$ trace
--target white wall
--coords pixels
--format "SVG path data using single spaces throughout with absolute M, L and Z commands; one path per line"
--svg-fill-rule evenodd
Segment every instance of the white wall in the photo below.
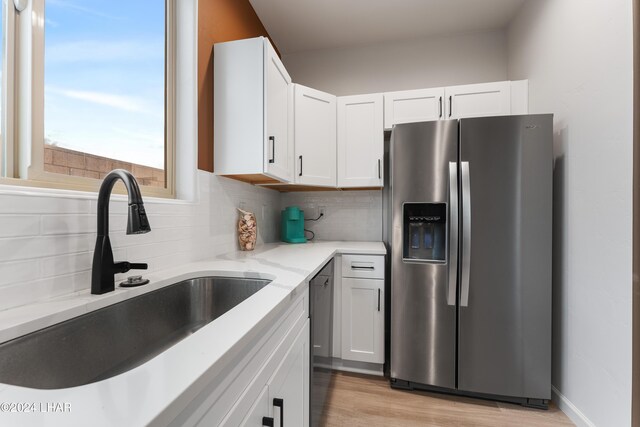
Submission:
M 284 55 L 282 59 L 294 82 L 338 95 L 347 95 L 463 84 L 507 80 L 507 54 L 505 33 L 500 30 L 443 37 L 437 37 L 348 48 L 311 51 Z
M 325 206 L 325 215 L 317 221 L 306 221 L 305 228 L 315 232 L 315 238 L 320 240 L 382 241 L 382 191 L 378 190 L 370 191 L 322 191 L 308 192 L 282 193 L 281 208 L 283 209 L 288 206 L 298 206 L 305 210 L 305 218 L 314 218 L 318 216 L 318 207 Z
M 96 236 L 97 206 L 96 195 L 88 193 L 36 190 L 23 187 L 1 186 L 0 191 L 0 310 L 23 305 L 90 288 L 91 265 Z M 143 235 L 126 235 L 127 197 L 114 195 L 110 204 L 110 235 L 116 261 L 149 262 L 149 270 L 145 272 L 132 271 L 116 277 L 123 279 L 132 274 L 145 274 L 196 260 L 209 259 L 238 248 L 236 237 L 237 207 L 242 203 L 246 209 L 257 213 L 259 242 L 272 242 L 279 239 L 278 231 L 280 203 L 280 193 L 213 175 L 205 172 L 198 172 L 198 192 L 197 202 L 171 201 L 160 199 L 144 199 L 152 231 Z
M 508 78 L 513 79 L 529 79 L 530 112 L 555 112 L 554 229 L 554 299 L 553 384 L 561 406 L 579 425 L 630 426 L 631 416 L 632 220 L 632 2 L 627 0 L 537 0 L 526 2 L 508 30 Z

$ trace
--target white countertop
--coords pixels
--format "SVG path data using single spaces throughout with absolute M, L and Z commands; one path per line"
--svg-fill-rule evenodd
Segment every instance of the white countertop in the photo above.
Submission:
M 263 323 L 280 315 L 287 307 L 293 296 L 304 290 L 305 282 L 315 275 L 330 258 L 339 253 L 384 255 L 386 251 L 382 242 L 317 242 L 299 245 L 281 243 L 262 245 L 252 252 L 235 252 L 146 276 L 152 283 L 138 288 L 119 288 L 105 295 L 91 295 L 88 290 L 40 303 L 0 312 L 0 343 L 114 303 L 190 278 L 206 276 L 245 276 L 272 279 L 271 283 L 231 310 L 146 363 L 122 374 L 96 383 L 64 389 L 42 390 L 0 384 L 0 426 L 138 426 L 152 423 L 162 425 L 172 420 L 199 393 L 194 384 L 206 384 L 220 374 L 222 367 L 253 339 L 251 332 L 258 330 Z M 35 403 L 38 408 L 46 408 L 49 403 L 67 405 L 67 412 L 6 413 L 6 403 L 22 404 Z

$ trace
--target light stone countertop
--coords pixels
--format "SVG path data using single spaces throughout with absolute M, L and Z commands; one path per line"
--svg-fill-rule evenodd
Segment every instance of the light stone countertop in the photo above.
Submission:
M 305 290 L 307 281 L 315 275 L 329 259 L 338 254 L 360 254 L 383 255 L 387 252 L 382 242 L 363 242 L 323 241 L 298 245 L 279 243 L 259 246 L 252 252 L 235 252 L 148 275 L 151 284 L 136 288 L 119 288 L 105 295 L 92 295 L 87 290 L 47 301 L 0 312 L 0 343 L 80 315 L 186 279 L 205 276 L 223 276 L 265 278 L 272 282 L 231 310 L 144 364 L 112 378 L 83 386 L 52 390 L 42 390 L 0 384 L 0 426 L 122 426 L 165 425 L 175 418 L 200 391 L 197 387 L 202 387 L 218 376 L 223 368 L 248 344 L 256 339 L 255 334 L 263 325 L 280 316 L 296 296 Z M 67 403 L 71 409 L 67 412 L 53 413 L 3 413 L 2 402 L 13 403 Z

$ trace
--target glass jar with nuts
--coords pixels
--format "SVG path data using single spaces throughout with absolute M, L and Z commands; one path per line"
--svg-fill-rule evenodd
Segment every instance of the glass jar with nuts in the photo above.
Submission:
M 257 237 L 257 223 L 255 215 L 253 213 L 238 209 L 239 213 L 239 217 L 237 225 L 238 239 L 241 251 L 250 251 L 255 249 Z

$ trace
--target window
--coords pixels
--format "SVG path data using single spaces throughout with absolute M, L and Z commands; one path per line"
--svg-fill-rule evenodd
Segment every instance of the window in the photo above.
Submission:
M 14 70 L 21 76 L 31 75 L 31 97 L 23 97 L 27 93 L 21 86 L 13 101 L 6 97 L 8 104 L 14 106 L 18 119 L 7 123 L 15 123 L 15 138 L 4 143 L 5 150 L 13 144 L 17 168 L 5 168 L 5 176 L 26 179 L 50 186 L 83 189 L 96 189 L 98 182 L 112 169 L 123 168 L 132 172 L 147 195 L 172 196 L 174 192 L 173 171 L 174 148 L 172 106 L 174 32 L 171 25 L 174 0 L 29 0 L 25 10 L 19 13 L 12 9 L 12 0 L 6 9 L 20 24 L 20 38 L 5 31 L 9 39 L 17 40 Z M 30 37 L 24 37 L 22 25 L 29 25 Z M 25 60 L 24 51 L 30 51 L 32 60 Z M 30 124 L 30 133 L 25 130 L 24 123 Z M 26 19 L 30 15 L 40 19 Z

